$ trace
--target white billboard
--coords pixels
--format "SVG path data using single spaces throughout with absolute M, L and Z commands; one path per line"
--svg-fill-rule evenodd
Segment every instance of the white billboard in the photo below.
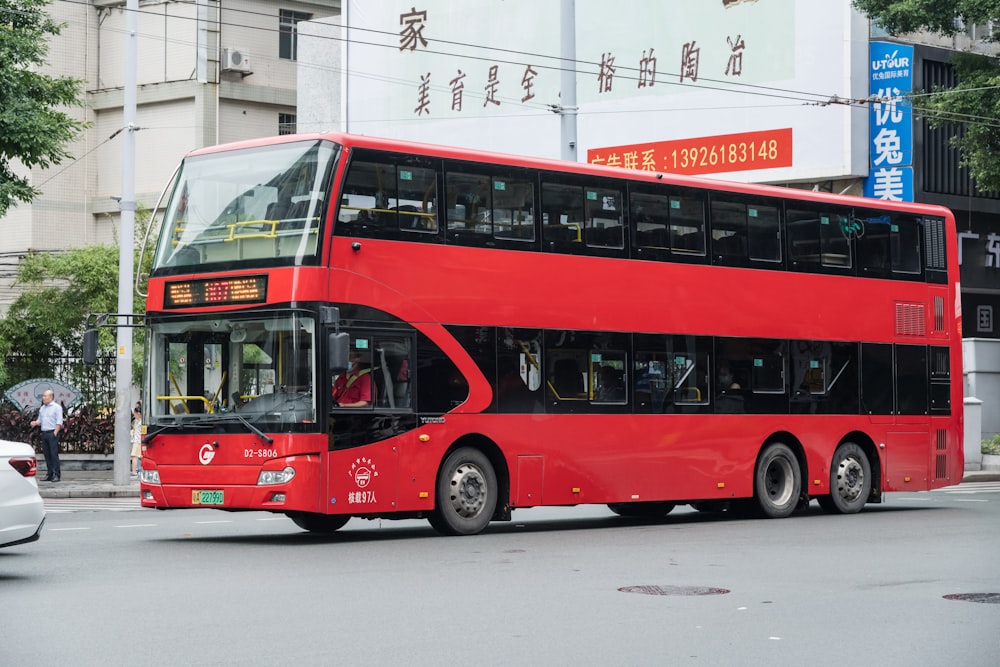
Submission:
M 703 0 L 699 2 L 626 0 L 575 0 L 568 23 L 561 18 L 561 3 L 532 0 L 383 0 L 378 3 L 350 0 L 344 3 L 343 91 L 347 131 L 556 158 L 561 156 L 561 113 L 575 112 L 577 159 L 635 168 L 710 175 L 739 180 L 777 182 L 867 175 L 867 108 L 846 102 L 866 98 L 867 22 L 844 0 Z M 575 48 L 567 69 L 573 72 L 574 110 L 563 106 L 561 45 L 571 29 Z

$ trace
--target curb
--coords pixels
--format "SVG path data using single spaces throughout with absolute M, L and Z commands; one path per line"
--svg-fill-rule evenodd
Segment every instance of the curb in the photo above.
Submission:
M 113 487 L 89 488 L 76 488 L 60 489 L 40 488 L 39 493 L 42 498 L 54 498 L 58 499 L 79 498 L 111 498 L 130 497 L 138 499 L 140 495 L 138 486 L 133 487 L 111 486 Z

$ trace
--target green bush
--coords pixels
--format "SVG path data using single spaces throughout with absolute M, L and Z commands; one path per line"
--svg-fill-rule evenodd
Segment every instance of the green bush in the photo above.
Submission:
M 60 452 L 65 453 L 93 453 L 108 454 L 114 451 L 114 412 L 98 411 L 88 405 L 64 413 L 64 425 L 60 440 Z M 31 421 L 37 417 L 38 409 L 22 411 L 11 403 L 4 401 L 0 403 L 0 439 L 29 443 L 33 445 L 37 452 L 41 452 L 41 439 L 39 429 L 30 425 Z
M 996 434 L 990 440 L 981 440 L 981 452 L 985 455 L 1000 455 L 1000 434 Z

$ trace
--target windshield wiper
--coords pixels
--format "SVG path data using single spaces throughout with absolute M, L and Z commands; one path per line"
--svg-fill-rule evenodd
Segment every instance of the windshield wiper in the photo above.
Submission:
M 270 444 L 274 439 L 266 434 L 241 415 L 234 413 L 229 413 L 225 415 L 218 417 L 212 420 L 212 423 L 227 422 L 235 420 L 240 422 L 249 430 Z
M 170 429 L 187 428 L 210 428 L 220 423 L 229 423 L 236 421 L 242 424 L 249 430 L 269 444 L 273 442 L 273 438 L 266 434 L 242 416 L 234 413 L 230 413 L 222 416 L 207 417 L 194 421 L 185 421 L 177 423 L 171 423 L 158 425 L 152 430 L 142 439 L 142 443 L 146 444 L 163 432 Z
M 166 430 L 191 427 L 198 428 L 209 428 L 211 424 L 200 421 L 190 421 L 178 423 L 170 423 L 158 425 L 149 430 L 145 436 L 141 440 L 142 444 L 146 444 L 153 440 L 158 435 Z

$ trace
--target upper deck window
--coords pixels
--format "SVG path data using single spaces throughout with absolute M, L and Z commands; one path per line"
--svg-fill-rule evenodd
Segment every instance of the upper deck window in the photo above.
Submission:
M 367 151 L 354 149 L 342 189 L 337 216 L 337 234 L 375 238 L 419 240 L 435 239 L 438 231 L 437 212 L 437 174 L 432 164 L 413 156 L 393 156 L 372 154 Z
M 793 269 L 812 272 L 849 274 L 853 268 L 851 238 L 854 233 L 849 209 L 838 209 L 801 202 L 789 203 L 786 209 L 787 239 L 790 265 Z
M 513 171 L 509 173 L 502 172 L 488 173 L 449 172 L 446 177 L 447 213 L 448 235 L 449 241 L 463 244 L 493 246 L 497 239 L 526 242 L 531 242 L 535 240 L 534 211 L 534 184 L 522 175 Z
M 859 210 L 855 212 L 858 231 L 856 241 L 858 249 L 859 265 L 863 275 L 878 278 L 922 279 L 923 263 L 921 249 L 924 235 L 923 218 L 909 214 L 895 212 Z
M 178 174 L 162 225 L 159 245 L 154 262 L 154 272 L 160 269 L 177 270 L 223 263 L 227 265 L 310 264 L 318 261 L 320 227 L 327 208 L 330 175 L 339 147 L 329 142 L 297 142 L 258 148 L 240 149 L 197 156 L 185 160 Z

